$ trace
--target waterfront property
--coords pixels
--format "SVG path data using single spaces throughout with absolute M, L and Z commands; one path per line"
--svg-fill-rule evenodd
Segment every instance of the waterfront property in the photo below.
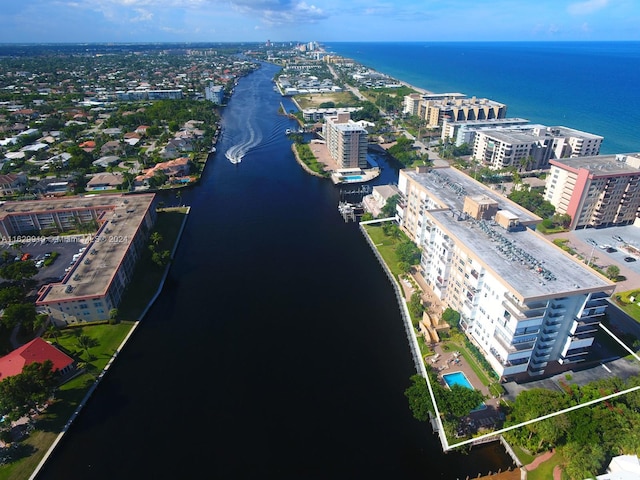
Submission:
M 349 113 L 339 113 L 338 115 L 325 117 L 325 123 L 323 127 L 323 133 L 329 153 L 336 162 L 339 169 L 352 168 L 359 168 L 364 169 L 368 167 L 367 158 L 367 150 L 368 146 L 367 131 L 359 124 L 350 119 Z
M 607 308 L 607 299 L 616 288 L 613 283 L 564 252 L 530 228 L 540 221 L 538 217 L 453 168 L 419 168 L 415 170 L 401 170 L 398 187 L 404 196 L 398 206 L 400 221 L 407 233 L 422 249 L 420 273 L 439 300 L 461 314 L 460 326 L 481 350 L 500 378 L 507 379 L 544 375 L 585 359 L 599 323 Z
M 629 225 L 637 221 L 640 204 L 640 192 L 638 188 L 640 181 L 640 153 L 591 156 L 571 159 L 565 158 L 550 161 L 551 169 L 546 181 L 544 198 L 554 205 L 557 213 L 571 215 L 571 228 L 580 228 Z
M 43 286 L 38 293 L 36 308 L 48 314 L 53 321 L 60 325 L 72 323 L 109 319 L 110 310 L 118 306 L 124 290 L 130 280 L 135 265 L 145 247 L 145 243 L 155 219 L 154 194 L 137 195 L 109 195 L 66 197 L 38 201 L 6 202 L 0 206 L 0 234 L 6 241 L 19 241 L 23 238 L 46 239 L 43 235 L 58 234 L 76 230 L 83 225 L 87 228 L 96 227 L 97 231 L 92 235 L 91 240 L 65 276 L 58 282 Z

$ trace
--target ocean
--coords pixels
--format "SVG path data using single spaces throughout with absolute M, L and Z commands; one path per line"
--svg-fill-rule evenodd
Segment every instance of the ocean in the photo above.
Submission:
M 519 117 L 550 126 L 560 125 L 604 136 L 601 154 L 640 152 L 640 139 L 636 130 L 640 122 L 640 98 L 637 94 L 637 87 L 640 83 L 640 42 L 483 42 L 335 43 L 323 44 L 326 51 L 351 59 L 370 68 L 415 86 L 435 93 L 460 92 L 470 97 L 487 98 L 507 104 L 507 117 Z

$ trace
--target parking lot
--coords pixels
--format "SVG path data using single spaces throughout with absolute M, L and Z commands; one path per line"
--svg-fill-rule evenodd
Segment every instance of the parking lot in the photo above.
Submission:
M 640 286 L 640 256 L 636 251 L 640 251 L 640 228 L 633 226 L 623 226 L 598 229 L 585 229 L 551 235 L 552 238 L 565 238 L 569 240 L 572 248 L 585 258 L 587 262 L 590 260 L 597 265 L 605 269 L 610 265 L 617 265 L 620 269 L 620 274 L 627 279 L 617 283 L 616 291 L 626 291 Z
M 17 244 L 4 244 L 0 245 L 0 255 L 2 251 L 9 251 L 12 258 L 18 258 L 22 255 L 26 254 L 30 254 L 30 260 L 33 260 L 38 266 L 44 260 L 47 253 L 57 252 L 58 256 L 51 265 L 39 267 L 38 272 L 33 278 L 38 282 L 37 288 L 44 284 L 56 282 L 61 280 L 72 263 L 73 256 L 79 253 L 80 249 L 87 246 L 88 240 L 87 235 L 79 236 L 51 237 L 43 241 L 26 242 Z

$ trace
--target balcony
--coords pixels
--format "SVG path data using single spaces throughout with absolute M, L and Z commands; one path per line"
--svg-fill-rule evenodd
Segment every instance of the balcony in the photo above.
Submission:
M 514 342 L 510 343 L 500 335 L 494 333 L 494 337 L 500 344 L 508 353 L 518 353 L 526 351 L 533 350 L 537 339 L 534 338 L 528 341 Z

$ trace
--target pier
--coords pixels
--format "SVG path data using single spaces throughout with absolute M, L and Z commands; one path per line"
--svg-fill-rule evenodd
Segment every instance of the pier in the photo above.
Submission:
M 353 222 L 357 221 L 357 215 L 362 215 L 363 209 L 361 204 L 354 204 L 342 201 L 338 204 L 338 210 L 345 222 L 353 221 Z

